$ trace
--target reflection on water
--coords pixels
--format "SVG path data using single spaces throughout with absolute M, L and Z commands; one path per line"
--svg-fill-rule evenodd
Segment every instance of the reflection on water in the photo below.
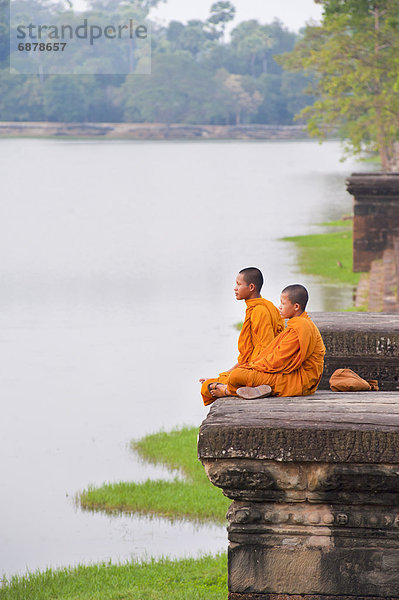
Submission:
M 310 310 L 333 310 L 351 304 L 351 289 L 322 285 L 312 277 L 298 273 L 292 244 L 278 241 L 280 237 L 317 232 L 316 224 L 351 212 L 351 198 L 344 190 L 344 179 L 354 166 L 339 163 L 339 145 L 333 141 L 321 147 L 316 142 L 216 142 L 206 143 L 4 140 L 0 140 L 2 172 L 2 200 L 0 206 L 0 348 L 2 389 L 0 509 L 1 519 L 0 573 L 21 572 L 39 567 L 163 553 L 176 556 L 226 548 L 225 529 L 127 517 L 117 519 L 76 510 L 72 500 L 77 491 L 106 481 L 137 480 L 166 475 L 162 469 L 140 463 L 127 447 L 130 440 L 144 434 L 185 424 L 199 425 L 208 412 L 200 403 L 198 377 L 209 377 L 235 364 L 238 332 L 232 326 L 243 317 L 244 305 L 235 301 L 232 290 L 236 273 L 242 266 L 257 265 L 265 272 L 265 296 L 277 303 L 281 288 L 298 280 L 310 288 Z
M 57 519 L 53 520 L 50 513 L 45 529 L 42 523 L 29 527 L 35 532 L 35 536 L 22 534 L 13 535 L 13 546 L 18 543 L 23 552 L 25 563 L 19 560 L 19 565 L 12 572 L 18 571 L 22 574 L 29 565 L 29 570 L 42 569 L 48 566 L 54 568 L 63 566 L 101 562 L 108 557 L 112 557 L 113 562 L 125 562 L 131 559 L 159 558 L 163 556 L 178 557 L 209 553 L 214 553 L 227 549 L 227 539 L 226 528 L 214 525 L 202 525 L 181 521 L 172 523 L 165 519 L 143 517 L 136 515 L 123 515 L 115 517 L 103 514 L 75 511 L 69 506 L 73 521 L 68 519 L 72 526 L 70 529 Z M 2 571 L 7 565 L 7 560 L 2 566 Z M 17 555 L 13 555 L 13 560 L 17 561 Z
M 320 289 L 323 304 L 325 312 L 333 312 L 337 310 L 337 307 L 346 308 L 353 306 L 354 296 L 356 288 L 349 285 L 347 286 L 342 286 L 331 284 L 324 284 Z

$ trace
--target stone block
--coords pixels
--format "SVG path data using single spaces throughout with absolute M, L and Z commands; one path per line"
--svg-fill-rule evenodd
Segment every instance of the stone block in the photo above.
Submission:
M 399 226 L 399 173 L 354 173 L 347 181 L 347 189 L 354 197 L 353 244 L 353 268 L 354 272 L 369 271 L 372 260 L 381 258 L 383 252 L 389 245 L 390 238 Z
M 334 370 L 340 368 L 350 368 L 365 379 L 378 379 L 381 391 L 390 391 L 399 390 L 399 314 L 361 313 L 310 313 L 312 319 L 318 327 L 322 335 L 326 347 L 325 366 L 319 389 L 329 389 L 329 379 Z
M 387 392 L 339 393 L 319 391 L 314 396 L 290 398 L 268 398 L 260 400 L 220 399 L 213 404 L 200 430 L 198 446 L 199 456 L 212 483 L 222 488 L 224 494 L 234 501 L 227 512 L 229 545 L 228 560 L 230 600 L 399 600 L 399 394 Z

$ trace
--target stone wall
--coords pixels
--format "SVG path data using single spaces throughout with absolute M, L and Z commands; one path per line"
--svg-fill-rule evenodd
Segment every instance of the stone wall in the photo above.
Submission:
M 372 261 L 369 274 L 363 274 L 357 288 L 355 302 L 356 307 L 366 308 L 369 312 L 376 312 L 399 313 L 399 238 L 393 239 L 392 248 L 388 248 L 384 251 L 381 259 L 377 259 Z
M 274 140 L 307 139 L 308 135 L 304 126 L 299 125 L 289 126 L 267 125 L 247 125 L 231 126 L 168 124 L 156 123 L 68 123 L 46 122 L 0 122 L 0 136 L 12 136 L 39 137 L 43 136 L 70 137 L 94 137 L 116 139 L 161 140 L 166 139 L 187 140 L 202 139 L 245 139 Z
M 311 313 L 311 317 L 321 332 L 326 347 L 325 366 L 319 389 L 329 389 L 329 378 L 336 368 L 350 368 L 366 379 L 377 379 L 381 390 L 392 391 L 399 390 L 399 314 L 361 313 Z

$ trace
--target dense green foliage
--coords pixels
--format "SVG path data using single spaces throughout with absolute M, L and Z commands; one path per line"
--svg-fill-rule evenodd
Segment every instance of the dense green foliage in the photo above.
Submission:
M 234 14 L 234 6 L 229 2 L 216 2 L 210 8 L 210 16 L 206 21 L 190 20 L 186 25 L 174 20 L 164 27 L 152 23 L 152 75 L 61 75 L 56 73 L 47 75 L 21 75 L 9 71 L 8 19 L 7 0 L 0 1 L 0 57 L 0 120 L 21 121 L 38 121 L 141 122 L 231 124 L 240 123 L 291 124 L 295 114 L 312 101 L 301 92 L 308 83 L 304 73 L 287 73 L 277 63 L 274 56 L 293 50 L 297 36 L 277 21 L 270 24 L 261 24 L 256 20 L 241 22 L 232 30 L 230 40 L 225 41 L 225 27 Z M 150 8 L 160 0 L 91 0 L 91 9 L 79 15 L 99 23 L 134 16 L 151 20 Z M 55 5 L 46 0 L 12 0 L 14 14 L 41 14 L 43 21 L 48 23 L 76 20 L 77 16 L 65 2 Z M 77 53 L 70 61 L 76 66 L 76 73 L 86 64 Z M 107 64 L 113 61 L 111 56 L 101 59 Z
M 211 485 L 196 455 L 198 428 L 185 428 L 167 433 L 163 432 L 149 435 L 131 445 L 145 461 L 164 465 L 170 470 L 178 472 L 180 476 L 171 481 L 157 480 L 148 480 L 142 483 L 126 482 L 105 484 L 98 488 L 91 487 L 79 495 L 79 501 L 82 507 L 93 510 L 136 512 L 147 514 L 155 514 L 172 519 L 179 518 L 199 520 L 209 520 L 221 523 L 225 522 L 225 515 L 230 502 L 219 489 Z
M 342 138 L 346 140 L 346 151 L 358 154 L 365 149 L 378 152 L 383 170 L 395 170 L 399 167 L 394 144 L 399 138 L 399 0 L 317 0 L 323 5 L 324 13 L 321 25 L 309 25 L 294 51 L 279 60 L 287 69 L 301 73 L 308 71 L 315 75 L 310 91 L 317 98 L 313 106 L 305 108 L 299 115 L 307 118 L 310 133 L 323 138 L 330 129 L 338 130 Z
M 13 577 L 0 588 L 0 600 L 163 600 L 167 598 L 171 600 L 224 600 L 227 596 L 227 572 L 226 555 L 213 556 L 205 556 L 199 559 L 167 560 L 153 561 L 142 563 L 136 562 L 120 565 L 105 564 L 55 570 L 50 569 L 20 577 Z

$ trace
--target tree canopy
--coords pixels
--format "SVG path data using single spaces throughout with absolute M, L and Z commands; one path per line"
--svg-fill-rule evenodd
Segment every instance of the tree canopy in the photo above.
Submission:
M 60 74 L 55 71 L 37 75 L 23 75 L 9 69 L 9 43 L 0 36 L 0 120 L 64 121 L 143 122 L 230 124 L 241 123 L 291 124 L 296 111 L 313 101 L 302 94 L 308 80 L 303 73 L 287 73 L 275 60 L 276 56 L 293 49 L 298 36 L 277 20 L 265 25 L 255 20 L 241 22 L 230 31 L 230 40 L 223 39 L 224 29 L 236 12 L 231 2 L 216 2 L 210 6 L 209 16 L 206 20 L 172 21 L 165 27 L 152 22 L 152 75 L 119 74 L 105 75 L 118 54 L 118 46 L 111 44 L 109 53 L 100 57 L 79 55 L 79 49 L 73 50 L 69 60 L 75 67 L 74 76 Z M 57 4 L 49 0 L 12 0 L 16 12 L 22 14 L 39 14 L 44 23 L 60 23 L 68 19 L 78 24 L 83 16 L 100 24 L 109 23 L 111 15 L 116 21 L 128 18 L 148 18 L 151 9 L 160 0 L 91 0 L 89 9 L 82 14 L 75 13 L 65 1 Z M 0 32 L 8 33 L 7 1 L 0 0 Z M 98 74 L 80 75 L 86 65 L 100 66 Z
M 285 68 L 300 73 L 306 72 L 315 74 L 310 89 L 316 99 L 313 105 L 304 108 L 298 115 L 307 119 L 310 133 L 322 138 L 331 130 L 337 130 L 346 143 L 346 151 L 353 153 L 359 153 L 366 149 L 378 152 L 381 160 L 382 169 L 388 171 L 395 168 L 395 143 L 399 138 L 399 0 L 318 0 L 323 6 L 323 19 L 320 25 L 309 24 L 294 50 L 280 59 Z
M 208 17 L 208 22 L 220 27 L 222 40 L 224 38 L 225 28 L 228 22 L 232 21 L 234 19 L 236 10 L 234 6 L 231 2 L 227 1 L 218 1 L 212 5 L 210 10 L 211 14 L 209 18 Z

